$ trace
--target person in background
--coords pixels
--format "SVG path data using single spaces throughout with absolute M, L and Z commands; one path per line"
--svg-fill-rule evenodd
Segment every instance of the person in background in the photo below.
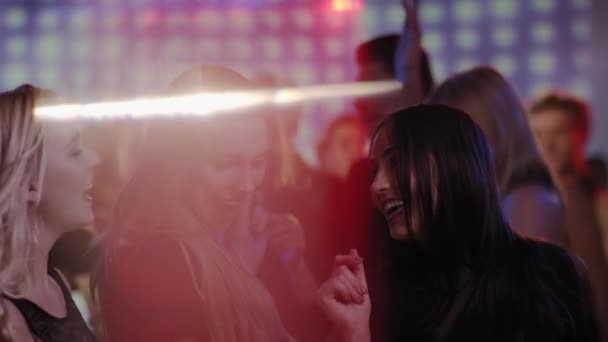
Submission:
M 608 187 L 608 167 L 605 159 L 599 156 L 595 156 L 587 159 L 587 167 L 589 176 L 593 184 L 595 189 L 604 190 Z
M 596 213 L 601 226 L 604 242 L 604 252 L 608 261 L 608 168 L 603 158 L 597 157 L 587 159 L 588 171 L 589 176 L 594 185 L 595 190 L 594 195 L 596 206 Z
M 565 204 L 566 226 L 568 233 L 570 251 L 582 257 L 588 269 L 600 328 L 603 334 L 604 341 L 608 341 L 608 270 L 602 238 L 601 217 L 608 209 L 598 207 L 607 205 L 605 200 L 600 200 L 601 189 L 595 188 L 588 173 L 585 151 L 586 144 L 589 137 L 591 124 L 591 112 L 587 102 L 572 95 L 556 91 L 551 91 L 533 101 L 529 109 L 529 120 L 545 159 L 559 188 Z
M 303 106 L 296 104 L 289 104 L 277 106 L 272 110 L 278 133 L 279 155 L 281 159 L 278 172 L 274 186 L 280 190 L 290 192 L 307 191 L 311 184 L 312 180 L 311 178 L 312 170 L 301 157 L 295 145 L 295 141 L 297 136 L 303 110 Z M 255 81 L 262 87 L 278 90 L 286 87 L 288 88 L 296 86 L 291 81 L 282 79 L 279 77 L 270 73 L 262 73 L 255 78 Z M 281 197 L 278 201 L 282 201 Z
M 93 180 L 93 168 L 97 162 L 95 154 L 82 144 L 79 126 L 73 123 L 63 122 L 41 122 L 34 117 L 34 106 L 52 102 L 55 95 L 47 91 L 26 85 L 0 95 L 0 213 L 2 217 L 2 229 L 0 233 L 0 325 L 3 340 L 23 342 L 36 341 L 56 342 L 75 341 L 96 341 L 95 337 L 88 327 L 72 298 L 67 282 L 57 269 L 49 265 L 49 253 L 53 245 L 63 234 L 93 224 L 93 214 L 90 193 Z
M 563 207 L 556 187 L 538 149 L 527 121 L 525 110 L 511 86 L 496 70 L 490 67 L 476 67 L 470 70 L 452 76 L 439 85 L 429 99 L 429 103 L 445 104 L 467 112 L 483 130 L 492 147 L 496 166 L 496 172 L 502 198 L 502 206 L 509 223 L 517 233 L 525 237 L 543 240 L 563 247 L 566 246 L 566 231 L 564 226 Z
M 380 293 L 370 290 L 372 302 L 376 295 L 388 292 L 390 300 L 388 307 L 375 307 L 372 316 L 385 313 L 382 329 L 373 333 L 372 341 L 578 341 L 596 341 L 591 318 L 592 310 L 584 295 L 583 281 L 576 269 L 574 261 L 564 249 L 551 244 L 526 239 L 515 234 L 502 210 L 502 200 L 494 169 L 492 148 L 479 125 L 472 120 L 473 115 L 442 105 L 433 104 L 410 107 L 387 117 L 373 135 L 370 155 L 372 166 L 372 183 L 370 189 L 374 204 L 388 223 L 388 231 L 377 231 L 391 238 L 390 246 L 382 251 L 391 261 L 387 270 L 387 286 Z
M 94 170 L 93 199 L 93 208 L 95 215 L 93 230 L 98 233 L 102 232 L 111 221 L 118 196 L 132 175 L 136 164 L 139 148 L 145 136 L 146 126 L 137 120 L 107 120 L 87 126 L 83 133 L 83 139 L 99 156 L 100 162 Z
M 273 184 L 267 193 L 267 205 L 273 210 L 287 214 L 301 223 L 305 237 L 306 249 L 304 255 L 306 262 L 318 283 L 325 282 L 324 289 L 331 285 L 333 280 L 338 280 L 337 284 L 341 289 L 343 281 L 342 274 L 333 262 L 337 253 L 345 253 L 354 245 L 351 234 L 336 220 L 341 217 L 340 210 L 343 205 L 337 195 L 344 191 L 344 182 L 352 163 L 363 156 L 367 133 L 358 118 L 340 117 L 331 124 L 316 153 L 322 161 L 321 169 L 316 169 L 305 163 L 294 145 L 303 108 L 296 105 L 276 106 L 272 112 L 279 132 L 276 148 L 280 154 L 277 183 Z M 303 341 L 316 341 L 325 336 L 333 328 L 324 320 L 313 319 L 313 324 L 303 324 L 303 318 L 294 317 L 301 327 L 298 337 Z M 255 78 L 261 86 L 276 89 L 284 87 L 294 87 L 293 83 L 268 73 L 264 73 Z M 350 330 L 358 331 L 361 327 L 354 327 Z M 326 314 L 331 318 L 336 312 Z
M 367 134 L 365 126 L 355 117 L 345 116 L 341 116 L 330 122 L 317 147 L 317 154 L 319 159 L 321 172 L 336 178 L 342 182 L 346 180 L 353 164 L 365 156 L 366 138 Z
M 587 103 L 583 100 L 572 95 L 556 91 L 551 91 L 531 101 L 529 112 L 530 123 L 549 167 L 560 180 L 576 179 L 584 176 L 585 186 L 592 186 L 587 177 L 587 162 L 585 150 L 590 133 L 591 123 L 591 112 Z M 594 192 L 589 187 L 588 192 Z
M 391 34 L 378 37 L 360 44 L 356 49 L 355 53 L 357 69 L 356 81 L 378 81 L 397 80 L 403 83 L 403 87 L 398 91 L 378 96 L 358 98 L 355 103 L 359 116 L 371 132 L 379 122 L 392 112 L 408 106 L 421 103 L 432 91 L 434 83 L 429 56 L 422 46 L 420 24 L 418 18 L 418 0 L 403 0 L 402 3 L 406 13 L 406 20 L 401 34 Z
M 351 166 L 365 154 L 365 149 L 367 133 L 366 129 L 356 117 L 341 115 L 329 123 L 325 133 L 317 145 L 317 153 L 320 164 L 318 169 L 311 171 L 313 181 L 307 192 L 301 194 L 296 201 L 292 200 L 294 211 L 303 222 L 305 229 L 307 245 L 315 247 L 307 250 L 307 260 L 318 282 L 325 280 L 331 274 L 333 259 L 337 254 L 346 254 L 351 249 L 360 245 L 362 236 L 349 225 L 344 224 L 344 217 L 353 216 L 349 210 L 351 205 L 360 199 L 354 198 L 347 200 L 343 196 L 351 190 L 347 181 Z
M 588 165 L 589 175 L 595 185 L 596 192 L 595 193 L 596 211 L 602 230 L 604 241 L 604 252 L 608 261 L 608 168 L 604 159 L 599 157 L 595 157 L 593 158 L 589 158 L 587 163 Z

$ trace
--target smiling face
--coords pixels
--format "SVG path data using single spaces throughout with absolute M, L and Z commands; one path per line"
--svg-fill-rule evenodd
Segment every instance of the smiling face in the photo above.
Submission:
M 41 217 L 48 226 L 58 229 L 59 234 L 91 224 L 93 220 L 92 201 L 90 194 L 93 180 L 93 168 L 97 163 L 97 156 L 82 144 L 79 128 L 75 124 L 53 123 L 45 127 L 45 139 L 46 167 L 44 173 L 44 178 L 40 196 L 39 209 Z
M 390 141 L 386 128 L 382 128 L 375 137 L 372 143 L 370 154 L 372 166 L 372 184 L 370 188 L 373 202 L 376 208 L 384 214 L 389 226 L 391 237 L 397 240 L 403 240 L 411 238 L 410 231 L 416 237 L 420 229 L 419 225 L 418 212 L 415 199 L 411 198 L 412 226 L 409 230 L 407 226 L 403 198 L 400 193 L 400 189 L 397 178 L 397 167 L 396 152 Z M 415 193 L 416 181 L 415 175 L 410 174 L 410 186 L 413 194 Z
M 247 197 L 253 195 L 261 186 L 266 174 L 267 164 L 270 157 L 270 145 L 268 128 L 263 118 L 252 117 L 236 120 L 218 120 L 213 129 L 205 139 L 205 159 L 201 164 L 199 179 L 202 186 L 203 204 L 207 207 L 206 214 L 215 217 L 207 217 L 210 221 L 228 223 L 232 222 L 243 205 Z

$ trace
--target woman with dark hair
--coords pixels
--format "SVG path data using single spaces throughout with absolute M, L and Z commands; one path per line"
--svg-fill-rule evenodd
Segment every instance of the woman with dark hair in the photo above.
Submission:
M 571 258 L 563 249 L 549 244 L 527 240 L 516 235 L 503 215 L 490 147 L 481 129 L 466 113 L 441 105 L 421 105 L 403 110 L 388 117 L 374 133 L 371 147 L 372 177 L 371 191 L 374 204 L 384 215 L 388 223 L 391 240 L 387 249 L 386 282 L 389 304 L 376 306 L 372 319 L 385 321 L 383 327 L 374 332 L 374 341 L 592 341 L 595 336 L 589 322 L 590 309 L 583 299 L 581 282 Z M 371 290 L 372 305 L 379 294 Z
M 604 341 L 608 340 L 608 266 L 603 257 L 600 229 L 589 206 L 584 204 L 589 202 L 576 183 L 566 186 L 555 177 L 545 163 L 535 140 L 524 109 L 517 95 L 507 80 L 493 68 L 481 66 L 452 76 L 440 84 L 430 97 L 429 102 L 447 105 L 464 111 L 481 127 L 490 144 L 496 167 L 496 172 L 501 198 L 501 206 L 510 225 L 521 236 L 544 241 L 566 248 L 576 256 L 577 268 L 581 273 L 588 273 L 589 285 L 595 312 L 595 318 Z

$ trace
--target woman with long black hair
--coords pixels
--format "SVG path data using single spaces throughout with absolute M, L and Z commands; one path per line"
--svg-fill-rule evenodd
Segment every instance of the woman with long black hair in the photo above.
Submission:
M 559 247 L 522 238 L 515 234 L 503 215 L 490 147 L 479 126 L 464 112 L 441 105 L 421 105 L 403 110 L 388 117 L 374 132 L 371 149 L 372 175 L 371 192 L 375 206 L 383 213 L 388 223 L 391 238 L 388 242 L 385 290 L 388 295 L 388 305 L 376 305 L 376 299 L 382 293 L 370 293 L 374 307 L 372 319 L 385 321 L 383 328 L 373 332 L 374 341 L 585 341 L 596 339 L 590 323 L 590 309 L 582 294 L 581 280 L 569 255 Z

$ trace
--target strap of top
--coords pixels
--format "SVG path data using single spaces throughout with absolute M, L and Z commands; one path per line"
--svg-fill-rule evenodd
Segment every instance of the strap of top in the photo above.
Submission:
M 13 298 L 5 295 L 4 297 L 15 305 L 24 318 L 31 333 L 41 341 L 50 342 L 75 341 L 95 341 L 95 337 L 88 328 L 77 307 L 72 299 L 70 291 L 56 269 L 49 268 L 49 275 L 54 279 L 61 289 L 66 308 L 66 315 L 60 318 L 53 316 L 34 303 L 26 299 L 20 298 Z

